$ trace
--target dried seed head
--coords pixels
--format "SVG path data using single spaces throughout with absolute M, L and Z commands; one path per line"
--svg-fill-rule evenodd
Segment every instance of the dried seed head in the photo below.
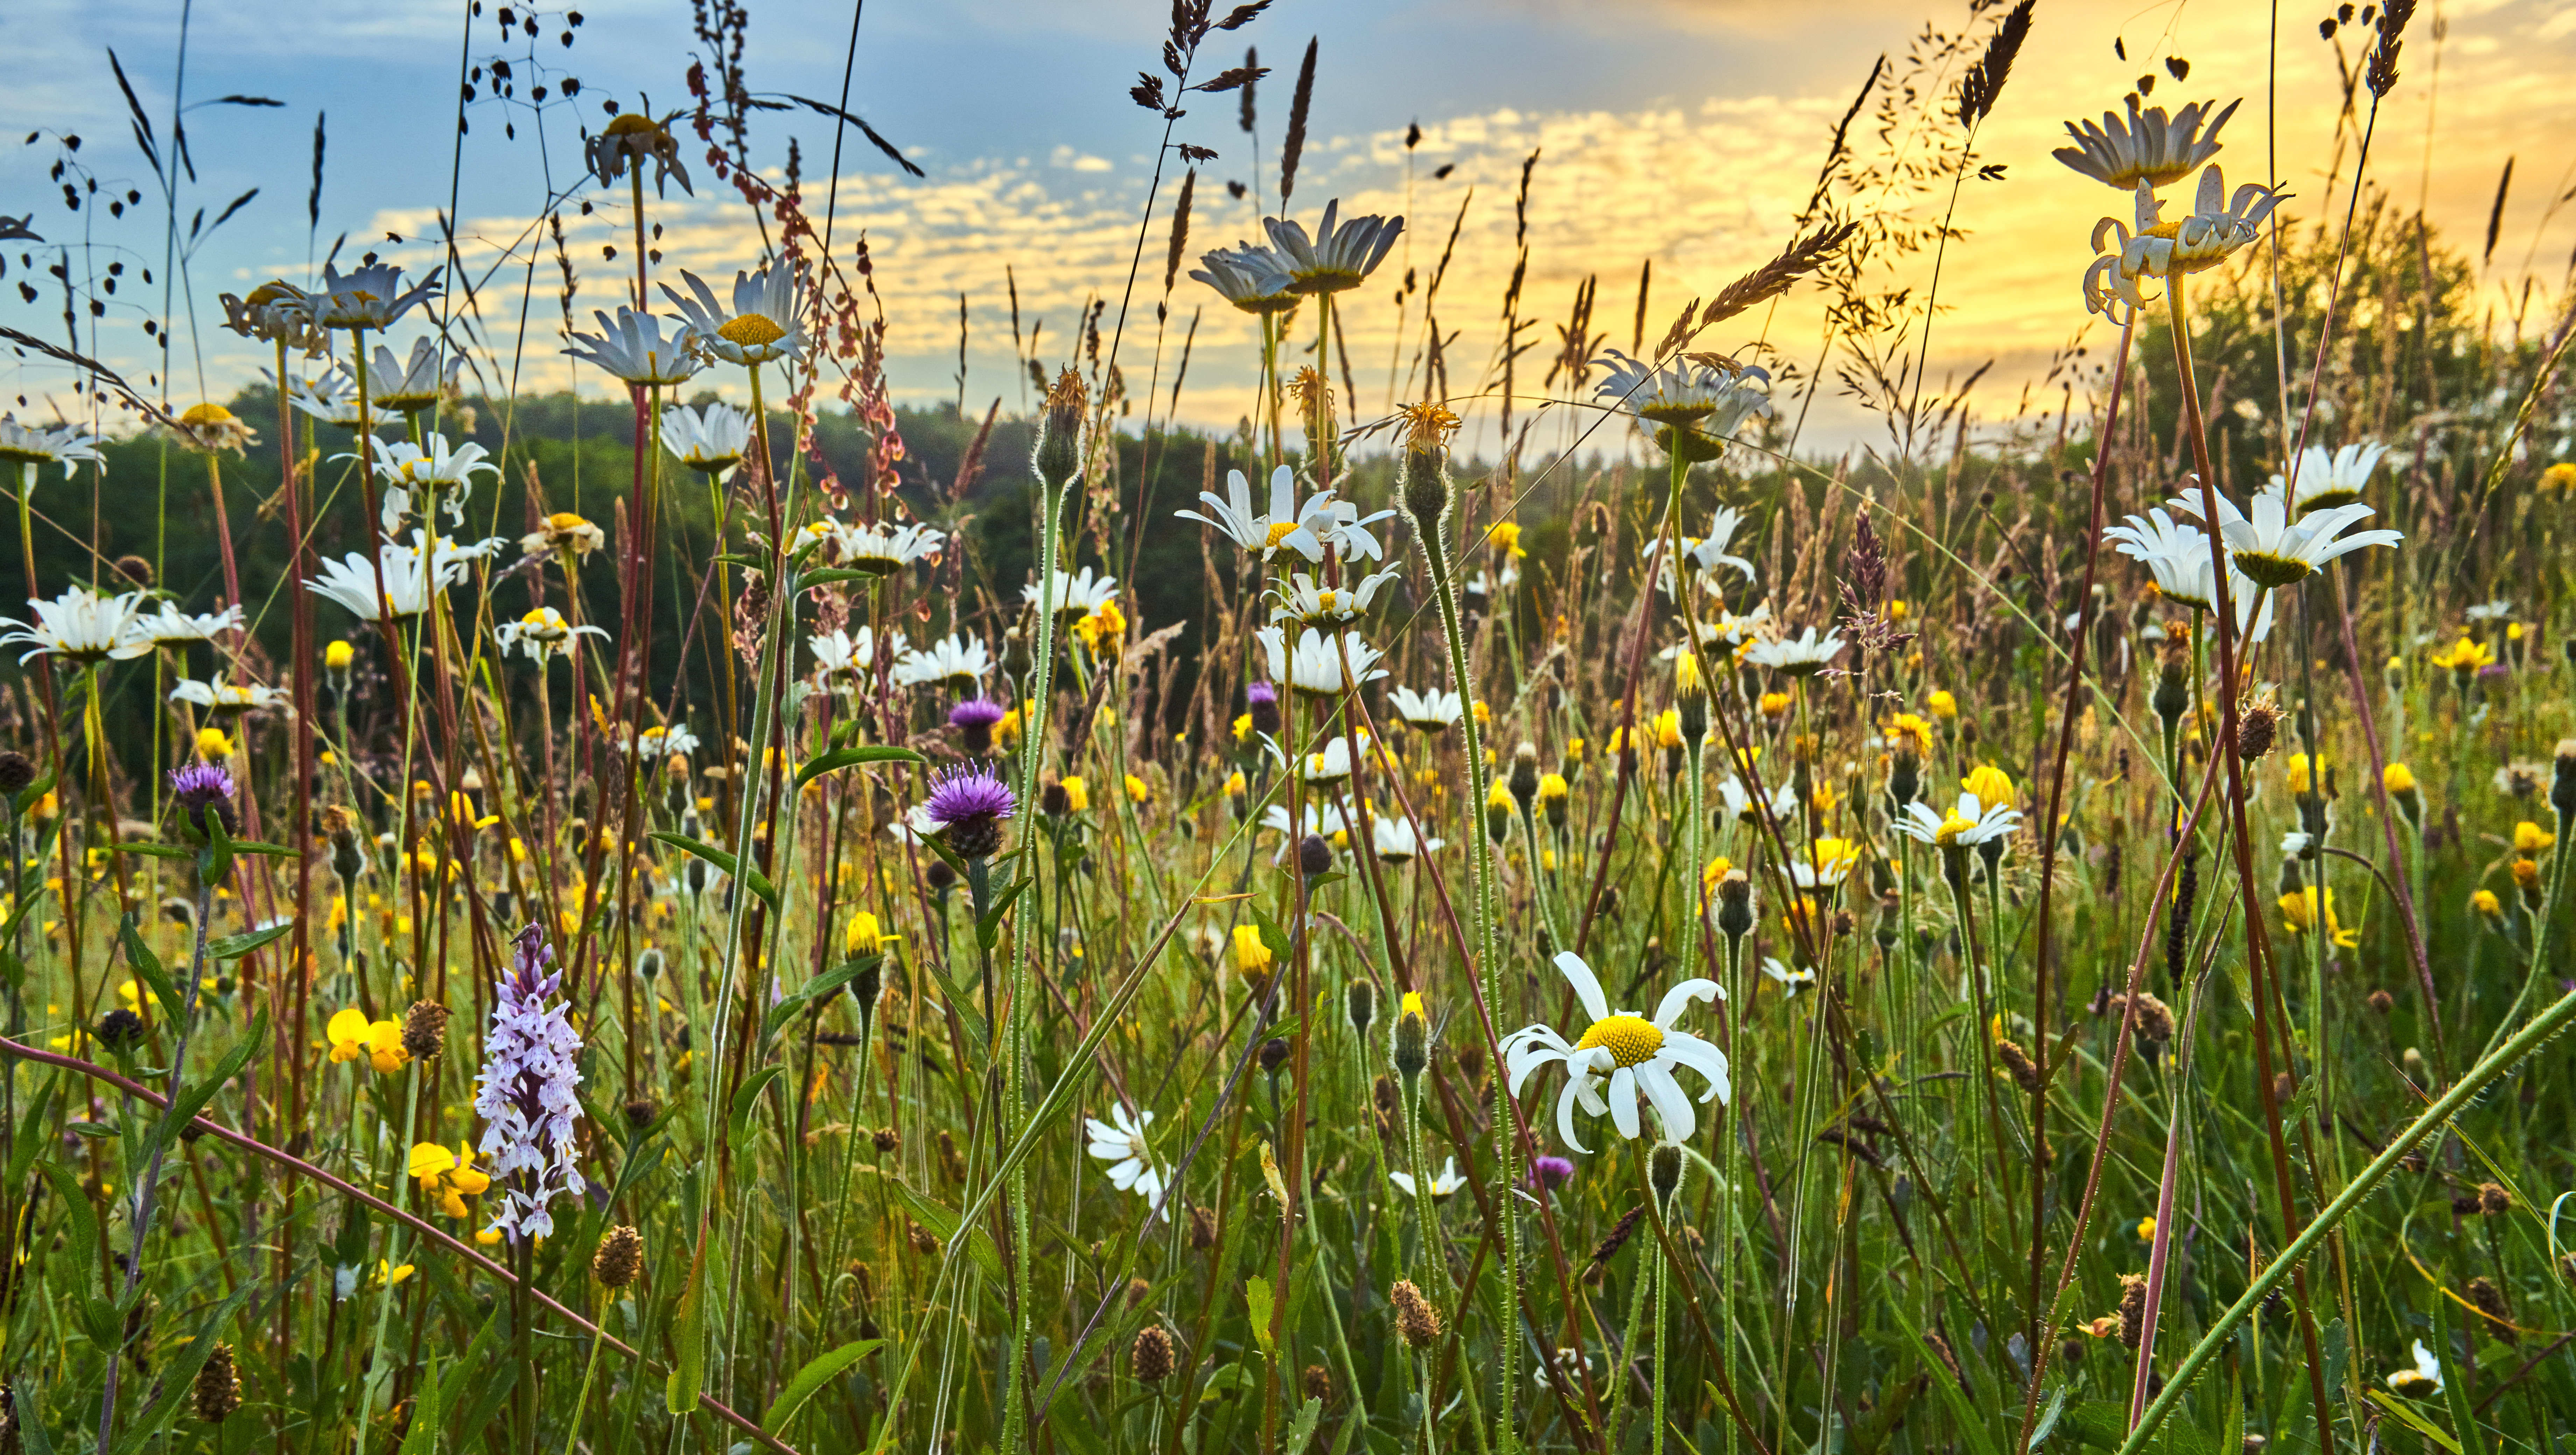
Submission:
M 2480 1211 L 2487 1216 L 2501 1215 L 2510 1209 L 2511 1197 L 2499 1183 L 2485 1182 L 2478 1186 L 2478 1202 Z
M 2121 1274 L 2121 1297 L 2119 1306 L 2120 1340 L 2124 1347 L 2133 1350 L 2138 1349 L 2143 1337 L 2146 1302 L 2146 1279 L 2141 1275 Z
M 146 1025 L 136 1012 L 121 1007 L 107 1013 L 97 1024 L 96 1033 L 99 1040 L 111 1050 L 124 1051 L 139 1045 L 148 1033 Z
M 1301 1376 L 1301 1390 L 1305 1397 L 1329 1405 L 1333 1396 L 1333 1382 L 1329 1371 L 1323 1364 L 1311 1364 L 1304 1369 Z
M 658 1104 L 649 1098 L 638 1098 L 624 1103 L 623 1111 L 630 1125 L 638 1130 L 646 1129 L 659 1114 Z
M 2394 1005 L 2394 997 L 2386 989 L 2374 989 L 2367 998 L 2367 1003 L 2374 1012 L 2384 1015 L 2390 1013 Z
M 1145 1385 L 1158 1385 L 1173 1373 L 1175 1364 L 1173 1344 L 1167 1332 L 1158 1325 L 1150 1325 L 1140 1331 L 1131 1347 L 1131 1368 L 1135 1378 Z
M 1217 1242 L 1217 1226 L 1215 1216 L 1206 1208 L 1192 1208 L 1189 1213 L 1187 1238 L 1189 1246 L 1193 1251 L 1202 1252 L 1213 1251 Z
M 1639 1203 L 1629 1209 L 1595 1248 L 1589 1261 L 1594 1266 L 1604 1265 L 1614 1257 L 1629 1239 L 1645 1210 L 1645 1204 Z
M 623 1288 L 634 1281 L 640 1271 L 643 1248 L 639 1231 L 631 1226 L 620 1225 L 611 1228 L 598 1245 L 592 1264 L 593 1277 L 604 1287 L 611 1289 Z
M 1050 491 L 1062 489 L 1078 474 L 1081 462 L 1080 440 L 1088 395 L 1080 376 L 1069 366 L 1064 368 L 1047 392 L 1045 420 L 1033 452 L 1032 467 L 1044 487 Z
M 1400 1280 L 1390 1289 L 1389 1300 L 1395 1310 L 1397 1331 L 1407 1345 L 1416 1350 L 1427 1348 L 1440 1337 L 1442 1326 L 1439 1314 L 1419 1288 L 1410 1280 Z
M 2027 1092 L 2035 1092 L 2040 1086 L 2040 1069 L 2026 1051 L 2013 1041 L 1998 1038 L 1995 1047 L 1996 1056 L 2005 1066 L 2017 1085 Z
M 890 1155 L 899 1151 L 901 1146 L 901 1136 L 895 1128 L 887 1127 L 876 1130 L 871 1137 L 873 1147 L 880 1156 Z
M 1127 1289 L 1127 1303 L 1130 1308 L 1140 1307 L 1150 1298 L 1152 1290 L 1150 1282 L 1142 1277 L 1131 1277 Z
M 2275 702 L 2267 697 L 2247 704 L 2241 712 L 2236 738 L 2237 753 L 2242 763 L 2251 764 L 2269 753 L 2276 744 L 2283 712 Z
M 25 754 L 14 751 L 0 752 L 0 794 L 14 795 L 31 785 L 37 776 L 35 764 Z
M 243 1402 L 240 1377 L 232 1347 L 226 1343 L 216 1343 L 199 1370 L 192 1390 L 191 1405 L 198 1418 L 209 1423 L 219 1423 L 238 1410 Z M 16 1418 L 13 1399 L 8 1414 L 9 1434 L 15 1435 Z
M 445 1005 L 424 1000 L 415 1002 L 407 1011 L 402 1026 L 402 1043 L 406 1051 L 416 1060 L 432 1059 L 442 1055 L 451 1011 Z

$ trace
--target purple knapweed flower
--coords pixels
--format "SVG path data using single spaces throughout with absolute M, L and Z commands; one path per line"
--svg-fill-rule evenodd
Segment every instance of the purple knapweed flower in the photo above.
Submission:
M 1569 1180 L 1575 1171 L 1575 1165 L 1570 1159 L 1552 1155 L 1541 1155 L 1532 1159 L 1529 1168 L 1528 1179 L 1529 1185 L 1552 1190 Z
M 531 924 L 516 937 L 510 969 L 498 979 L 498 1000 L 485 1046 L 475 1110 L 487 1123 L 480 1145 L 501 1191 L 491 1227 L 517 1241 L 554 1232 L 549 1203 L 558 1195 L 583 1193 L 587 1184 L 574 1165 L 579 1073 L 574 1064 L 582 1043 L 566 1018 L 567 1005 L 548 1004 L 562 977 L 548 968 L 554 956 L 539 925 Z
M 974 698 L 959 702 L 952 707 L 947 718 L 949 725 L 959 730 L 964 748 L 971 755 L 981 756 L 991 751 L 993 728 L 1009 714 L 1000 705 L 983 698 Z
M 1001 847 L 1000 821 L 1012 817 L 1017 807 L 1013 791 L 998 778 L 979 768 L 963 766 L 948 769 L 936 778 L 925 809 L 928 818 L 945 830 L 945 843 L 963 859 L 987 858 Z
M 227 769 L 211 763 L 194 762 L 169 772 L 167 782 L 177 813 L 199 838 L 209 837 L 204 813 L 211 807 L 229 836 L 237 826 L 231 800 L 237 788 Z
M 1246 687 L 1247 712 L 1253 728 L 1260 733 L 1275 735 L 1281 731 L 1283 724 L 1276 684 L 1265 681 L 1254 681 Z

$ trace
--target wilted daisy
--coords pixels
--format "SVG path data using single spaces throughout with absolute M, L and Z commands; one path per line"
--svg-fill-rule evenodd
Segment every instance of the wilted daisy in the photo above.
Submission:
M 1337 223 L 1338 199 L 1329 203 L 1311 240 L 1303 225 L 1291 219 L 1264 218 L 1264 228 L 1284 262 L 1294 292 L 1303 294 L 1340 292 L 1359 286 L 1385 257 L 1404 228 L 1404 218 L 1367 215 Z
M 665 448 L 686 467 L 704 474 L 719 475 L 739 464 L 751 445 L 751 419 L 747 412 L 721 402 L 710 402 L 700 411 L 677 405 L 666 408 L 662 416 L 662 439 Z
M 1797 637 L 1782 637 L 1755 643 L 1745 653 L 1746 660 L 1756 665 L 1772 668 L 1793 677 L 1809 677 L 1823 671 L 1846 645 L 1843 639 L 1829 630 L 1820 635 L 1818 628 L 1809 626 Z
M 452 446 L 444 433 L 428 432 L 425 447 L 405 441 L 369 440 L 374 447 L 374 471 L 388 485 L 381 504 L 385 528 L 390 535 L 410 508 L 410 491 L 424 491 L 444 506 L 451 524 L 460 524 L 476 472 L 500 475 L 499 467 L 488 462 L 485 447 L 471 441 Z
M 243 607 L 237 605 L 227 606 L 214 613 L 194 615 L 182 611 L 171 602 L 162 601 L 153 615 L 137 617 L 137 630 L 155 645 L 172 646 L 211 640 L 222 634 L 241 629 L 244 619 Z
M 1122 1105 L 1112 1105 L 1110 1122 L 1088 1117 L 1084 1120 L 1089 1140 L 1088 1155 L 1104 1163 L 1111 1182 L 1120 1191 L 1133 1191 L 1150 1206 L 1158 1202 L 1163 1188 L 1162 1175 L 1153 1162 L 1146 1134 L 1156 1114 L 1148 1109 L 1140 1117 Z
M 1340 841 L 1348 832 L 1348 821 L 1338 806 L 1330 803 L 1320 805 L 1309 802 L 1294 822 L 1301 825 L 1295 833 L 1291 832 L 1292 818 L 1285 804 L 1273 803 L 1264 810 L 1260 826 L 1282 835 L 1286 845 L 1308 836 L 1322 837 L 1330 841 Z
M 223 327 L 241 336 L 270 344 L 282 343 L 316 358 L 326 350 L 327 340 L 314 323 L 311 311 L 301 291 L 275 279 L 252 290 L 246 297 L 223 293 L 219 301 L 226 315 Z
M 937 554 L 946 538 L 943 532 L 918 522 L 895 525 L 882 522 L 862 525 L 838 521 L 823 521 L 816 528 L 826 540 L 826 554 L 832 564 L 873 576 L 888 576 L 915 562 Z
M 2321 446 L 2311 446 L 2302 451 L 2292 476 L 2272 475 L 2267 492 L 2294 504 L 2299 514 L 2358 503 L 2387 447 L 2373 442 L 2346 445 L 2330 453 Z
M 1218 249 L 1201 255 L 1202 268 L 1192 270 L 1188 276 L 1215 289 L 1228 303 L 1249 314 L 1271 314 L 1294 309 L 1301 300 L 1285 260 L 1271 248 L 1241 241 L 1233 249 Z
M 255 709 L 290 709 L 291 694 L 284 689 L 256 684 L 181 679 L 168 696 L 171 701 L 188 703 L 219 712 Z
M 421 282 L 407 290 L 402 287 L 403 271 L 398 265 L 370 262 L 345 275 L 326 262 L 320 286 L 300 292 L 317 326 L 327 330 L 384 330 L 410 310 L 441 292 L 440 269 L 430 269 Z
M 687 172 L 679 159 L 679 143 L 668 128 L 668 121 L 679 116 L 679 111 L 659 121 L 643 111 L 618 114 L 584 143 L 585 166 L 605 185 L 614 185 L 626 176 L 630 163 L 636 170 L 636 184 L 640 188 L 643 163 L 655 163 L 654 185 L 657 196 L 666 196 L 666 183 L 675 176 L 686 194 L 694 195 Z
M 354 378 L 343 365 L 335 364 L 310 380 L 288 377 L 283 386 L 288 402 L 296 410 L 321 422 L 354 431 L 362 421 L 362 396 Z
M 558 555 L 578 558 L 601 548 L 605 543 L 605 532 L 586 518 L 572 512 L 557 512 L 546 517 L 539 529 L 522 537 L 519 543 L 522 551 L 531 556 Z
M 514 650 L 523 652 L 530 660 L 543 664 L 552 656 L 570 656 L 575 649 L 576 638 L 585 635 L 606 639 L 608 633 L 595 625 L 574 625 L 558 610 L 550 606 L 540 606 L 515 621 L 502 623 L 494 628 L 495 641 L 505 655 Z
M 2127 98 L 2127 119 L 2106 111 L 2098 125 L 2090 120 L 2064 123 L 2076 146 L 2055 149 L 2054 157 L 2080 173 L 2124 191 L 2132 191 L 2142 182 L 2156 188 L 2187 176 L 2221 149 L 2218 134 L 2242 101 L 2235 101 L 2211 116 L 2208 103 L 2192 103 L 2170 118 L 2162 106 L 2141 111 L 2136 96 Z
M 1093 569 L 1085 565 L 1078 573 L 1068 574 L 1060 570 L 1054 574 L 1050 595 L 1057 618 L 1064 620 L 1091 615 L 1104 604 L 1115 600 L 1117 593 L 1117 577 L 1104 575 L 1095 576 Z M 1033 583 L 1023 586 L 1023 600 L 1032 605 L 1038 604 L 1040 593 L 1038 586 Z
M 943 684 L 960 691 L 975 690 L 992 668 L 992 658 L 986 643 L 980 638 L 967 637 L 961 633 L 954 633 L 923 650 L 903 651 L 891 673 L 894 686 Z
M 1921 843 L 1943 848 L 1972 848 L 2011 835 L 2021 820 L 2020 811 L 2002 802 L 1985 803 L 1975 792 L 1962 792 L 1947 814 L 1935 811 L 1919 800 L 1907 803 L 1903 814 L 1894 825 L 1895 831 Z
M 2240 511 L 2223 496 L 2216 497 L 2222 520 L 2219 528 L 2234 567 L 2261 586 L 2278 588 L 2295 584 L 2326 563 L 2352 551 L 2373 546 L 2395 546 L 2403 540 L 2402 533 L 2385 529 L 2369 530 L 2344 538 L 2339 532 L 2375 513 L 2370 506 L 2357 503 L 2321 510 L 2292 522 L 2280 496 L 2265 494 L 2252 499 L 2250 513 Z M 2199 518 L 2201 501 L 2188 491 L 2169 502 L 2171 507 Z
M 2153 302 L 2142 290 L 2145 280 L 2174 278 L 2209 269 L 2258 237 L 2260 225 L 2287 195 L 2262 184 L 2247 184 L 2229 196 L 2221 167 L 2213 165 L 2203 172 L 2193 213 L 2173 223 L 2161 221 L 2159 202 L 2143 182 L 2136 192 L 2136 232 L 2114 218 L 2103 218 L 2096 226 L 2091 244 L 2100 255 L 2084 274 L 2083 287 L 2088 307 L 2119 322 L 2126 312 Z M 2118 242 L 2117 249 L 2105 250 L 2106 235 Z
M 464 365 L 461 355 L 442 357 L 442 351 L 433 339 L 425 337 L 415 340 L 407 359 L 398 359 L 390 348 L 380 345 L 373 350 L 367 383 L 371 406 L 388 413 L 410 415 L 432 408 L 454 387 Z
M 1271 678 L 1285 682 L 1294 690 L 1312 695 L 1340 695 L 1346 688 L 1388 675 L 1376 665 L 1382 656 L 1353 631 L 1331 636 L 1310 627 L 1301 632 L 1292 651 L 1281 627 L 1265 627 L 1255 634 L 1267 653 Z
M 665 338 L 662 318 L 621 305 L 614 320 L 605 311 L 593 311 L 601 331 L 597 335 L 574 332 L 567 334 L 573 345 L 560 352 L 596 365 L 631 386 L 675 386 L 685 382 L 703 368 L 701 358 L 688 346 L 691 335 L 685 324 Z M 674 405 L 666 414 L 681 411 Z
M 1434 1201 L 1446 1200 L 1464 1187 L 1466 1179 L 1458 1173 L 1454 1155 L 1448 1158 L 1439 1173 L 1427 1179 L 1428 1185 L 1424 1192 L 1417 1192 L 1416 1179 L 1410 1174 L 1400 1171 L 1389 1171 L 1389 1180 L 1407 1196 L 1421 1196 L 1426 1194 Z
M 1353 623 L 1365 614 L 1380 591 L 1400 574 L 1392 569 L 1360 578 L 1355 585 L 1337 588 L 1318 586 L 1309 573 L 1295 572 L 1285 584 L 1274 584 L 1270 592 L 1274 603 L 1272 617 L 1273 623 L 1299 623 L 1332 626 Z
M 210 402 L 202 402 L 182 412 L 176 420 L 176 432 L 182 442 L 191 448 L 208 452 L 228 450 L 238 454 L 257 439 L 256 432 L 224 406 Z
M 367 621 L 415 616 L 427 611 L 433 591 L 442 591 L 464 580 L 473 560 L 487 558 L 504 544 L 498 537 L 463 548 L 443 539 L 431 547 L 424 532 L 414 531 L 412 544 L 383 543 L 377 561 L 353 551 L 338 561 L 322 561 L 319 576 L 307 580 L 305 586 Z M 381 596 L 379 592 L 379 560 L 381 564 Z
M 67 479 L 71 476 L 77 463 L 103 461 L 96 448 L 100 437 L 74 424 L 64 424 L 51 427 L 33 427 L 19 424 L 12 415 L 0 415 L 0 466 L 16 466 L 30 482 L 41 466 L 60 463 Z
M 726 361 L 750 367 L 784 358 L 801 358 L 805 341 L 794 270 L 782 261 L 769 263 L 756 273 L 738 272 L 729 309 L 719 301 L 713 289 L 695 273 L 683 269 L 680 276 L 690 291 L 686 295 L 665 283 L 660 287 L 688 321 L 690 336 L 698 346 Z
M 1416 731 L 1429 735 L 1439 735 L 1458 722 L 1465 712 L 1460 693 L 1435 688 L 1421 694 L 1399 685 L 1389 691 L 1389 701 L 1398 719 Z
M 0 645 L 27 645 L 30 649 L 19 658 L 22 664 L 40 655 L 53 655 L 84 664 L 133 658 L 150 652 L 155 644 L 144 628 L 140 592 L 103 597 L 85 587 L 73 586 L 53 600 L 29 599 L 33 622 L 0 617 L 0 625 L 15 629 L 0 637 Z
M 1553 1028 L 1537 1023 L 1511 1034 L 1502 1041 L 1510 1093 L 1517 1096 L 1530 1073 L 1542 1065 L 1562 1062 L 1568 1069 L 1568 1083 L 1557 1102 L 1559 1138 L 1577 1151 L 1587 1151 L 1575 1133 L 1572 1114 L 1578 1102 L 1590 1115 L 1610 1114 L 1620 1137 L 1633 1140 L 1641 1134 L 1640 1097 L 1653 1107 L 1666 1141 L 1687 1142 L 1696 1127 L 1692 1103 L 1673 1072 L 1684 1065 L 1700 1073 L 1707 1085 L 1699 1100 L 1725 1100 L 1729 1094 L 1727 1060 L 1717 1047 L 1691 1033 L 1675 1029 L 1672 1023 L 1695 1002 L 1706 1003 L 1724 995 L 1715 981 L 1697 977 L 1677 984 L 1664 995 L 1652 1019 L 1626 1011 L 1614 1014 L 1591 967 L 1571 952 L 1559 952 L 1553 959 L 1591 1019 L 1590 1027 L 1571 1044 Z

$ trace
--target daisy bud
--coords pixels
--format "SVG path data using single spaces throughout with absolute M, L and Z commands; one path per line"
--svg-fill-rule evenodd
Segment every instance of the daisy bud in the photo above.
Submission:
M 604 1287 L 612 1290 L 622 1288 L 633 1282 L 641 1269 L 642 1242 L 637 1228 L 622 1225 L 611 1228 L 598 1245 L 592 1264 L 593 1277 Z
M 1087 403 L 1085 387 L 1073 368 L 1065 367 L 1047 393 L 1045 418 L 1033 452 L 1032 467 L 1043 487 L 1051 492 L 1063 489 L 1080 472 L 1080 440 Z
M 1442 1325 L 1439 1314 L 1422 1292 L 1411 1280 L 1399 1280 L 1389 1291 L 1389 1301 L 1395 1311 L 1397 1331 L 1407 1345 L 1416 1350 L 1426 1349 L 1440 1337 Z
M 1158 1385 L 1173 1373 L 1175 1363 L 1172 1342 L 1167 1332 L 1158 1325 L 1149 1325 L 1139 1332 L 1131 1348 L 1131 1370 L 1138 1381 L 1149 1386 Z
M 217 1342 L 200 1368 L 191 1391 L 191 1408 L 201 1421 L 218 1424 L 237 1411 L 242 1403 L 242 1390 L 236 1361 L 231 1345 Z
M 1655 1147 L 1649 1157 L 1649 1182 L 1656 1196 L 1659 1208 L 1668 1210 L 1682 1180 L 1684 1159 L 1680 1147 L 1665 1142 Z
M 1365 1038 L 1374 1019 L 1376 1008 L 1376 989 L 1373 982 L 1363 979 L 1352 981 L 1346 992 L 1346 1013 L 1349 1024 L 1355 1036 Z
M 1409 1082 L 1427 1067 L 1429 1027 L 1419 992 L 1407 992 L 1393 1031 L 1391 1058 L 1394 1068 Z
M 1404 410 L 1408 425 L 1397 497 L 1425 542 L 1434 542 L 1449 510 L 1451 491 L 1446 472 L 1447 440 L 1456 423 L 1455 416 L 1439 406 L 1426 403 Z M 1436 560 L 1440 559 L 1436 548 L 1430 554 Z
M 2158 682 L 2152 694 L 2151 703 L 2168 733 L 2172 732 L 2190 705 L 2191 693 L 2187 677 L 2188 661 L 2187 649 L 2169 650 L 2163 655 L 2159 668 Z

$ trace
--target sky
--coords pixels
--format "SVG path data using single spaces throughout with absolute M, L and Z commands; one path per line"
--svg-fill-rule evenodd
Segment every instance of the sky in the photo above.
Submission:
M 227 394 L 267 360 L 221 329 L 216 294 L 307 271 L 333 243 L 428 267 L 452 185 L 464 268 L 483 282 L 485 363 L 526 387 L 607 387 L 561 358 L 560 271 L 541 215 L 559 195 L 578 326 L 620 301 L 630 220 L 623 195 L 581 185 L 580 127 L 602 122 L 601 100 L 678 107 L 698 42 L 675 0 L 591 0 L 574 29 L 563 10 L 538 11 L 535 39 L 452 5 L 309 0 L 290 19 L 253 0 L 12 0 L 13 85 L 0 92 L 0 214 L 26 218 L 45 243 L 6 242 L 0 322 L 57 343 L 64 337 L 58 262 L 87 277 L 126 265 L 104 316 L 81 322 L 81 346 L 177 406 Z M 1516 258 L 1514 192 L 1532 151 L 1523 305 L 1545 357 L 1578 287 L 1597 277 L 1595 328 L 1629 347 L 1641 264 L 1653 263 L 1649 346 L 1682 300 L 1711 293 L 1788 242 L 1838 118 L 1880 54 L 1900 63 L 1926 30 L 1986 25 L 1958 0 L 1819 0 L 1798 8 L 1709 0 L 1281 0 L 1239 33 L 1210 39 L 1202 74 L 1261 50 L 1256 132 L 1241 130 L 1233 96 L 1195 97 L 1172 137 L 1219 153 L 1198 170 L 1190 253 L 1257 235 L 1260 202 L 1275 210 L 1280 139 L 1299 53 L 1319 41 L 1309 134 L 1289 211 L 1310 224 L 1325 203 L 1408 216 L 1405 242 L 1343 312 L 1363 420 L 1402 395 L 1423 319 L 1387 286 L 1408 265 L 1427 276 L 1454 222 L 1460 235 L 1439 305 L 1460 387 L 1496 358 L 1502 300 Z M 866 234 L 886 309 L 896 397 L 917 404 L 958 399 L 959 299 L 967 309 L 965 402 L 1020 407 L 1008 288 L 1051 362 L 1092 297 L 1118 312 L 1146 213 L 1162 122 L 1126 97 L 1137 71 L 1154 67 L 1169 9 L 1139 0 L 880 0 L 853 21 L 846 7 L 792 0 L 753 6 L 743 64 L 755 93 L 836 99 L 848 55 L 848 105 L 926 171 L 913 179 L 851 132 L 843 137 L 835 241 Z M 2337 71 L 2359 52 L 2359 25 L 2321 40 L 2324 5 L 2038 3 L 2032 35 L 1975 150 L 2000 176 L 1965 183 L 1940 273 L 1932 384 L 1987 366 L 1976 400 L 1985 418 L 2007 418 L 2067 349 L 2108 343 L 2078 292 L 2095 220 L 2129 202 L 2050 160 L 2065 119 L 2114 108 L 2144 73 L 2158 77 L 2151 104 L 2245 97 L 2220 158 L 2232 186 L 2275 170 L 2303 222 L 2341 212 L 2352 163 Z M 2407 33 L 2399 86 L 2376 117 L 2369 175 L 2473 253 L 2482 244 L 2506 159 L 2516 167 L 2488 274 L 2501 298 L 2529 271 L 2554 289 L 2576 244 L 2576 0 L 2428 0 Z M 1130 388 L 1166 410 L 1185 331 L 1198 319 L 1179 417 L 1223 427 L 1249 409 L 1258 356 L 1254 325 L 1183 276 L 1157 329 L 1177 161 L 1153 200 L 1120 356 Z M 686 144 L 697 191 L 651 202 L 664 261 L 720 279 L 759 262 L 760 232 Z M 175 184 L 181 233 L 259 190 L 188 252 L 167 381 L 145 323 L 162 313 L 167 210 L 109 61 L 113 52 L 166 153 L 174 94 L 183 100 L 193 174 Z M 810 210 L 822 211 L 835 124 L 794 108 L 761 114 L 753 152 L 774 170 L 800 144 Z M 1812 293 L 1728 324 L 1702 342 L 1734 353 L 1761 342 L 1812 363 L 1820 320 Z M 0 398 L 26 417 L 80 408 L 58 363 L 0 356 Z M 459 70 L 510 59 L 516 99 L 497 103 L 484 70 L 463 137 L 454 129 Z M 1816 442 L 1868 440 L 1876 426 L 1830 397 L 1817 406 Z M 75 214 L 49 171 L 67 156 L 102 188 Z M 307 216 L 317 113 L 327 137 L 317 226 Z M 1921 294 L 1931 259 L 1917 256 L 1878 281 Z M 98 206 L 130 188 L 144 195 L 119 218 Z M 541 81 L 554 97 L 540 114 L 523 103 Z

